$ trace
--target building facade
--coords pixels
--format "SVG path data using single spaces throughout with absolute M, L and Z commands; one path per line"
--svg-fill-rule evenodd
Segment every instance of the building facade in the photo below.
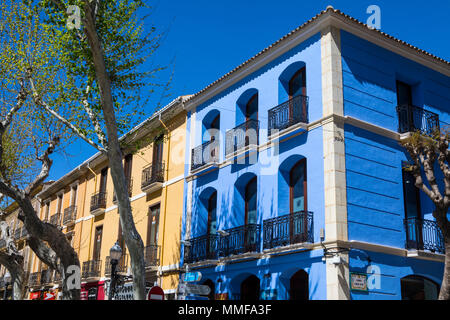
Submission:
M 120 139 L 127 147 L 123 149 L 125 174 L 129 184 L 129 193 L 135 225 L 144 243 L 145 248 L 144 255 L 146 266 L 146 280 L 148 288 L 157 285 L 163 288 L 167 299 L 174 299 L 179 277 L 179 244 L 181 233 L 182 198 L 184 173 L 185 115 L 182 106 L 184 98 L 180 97 L 156 113 Z M 101 300 L 108 299 L 109 285 L 111 277 L 110 249 L 117 241 L 122 249 L 122 257 L 117 266 L 118 273 L 128 277 L 127 283 L 131 282 L 130 260 L 120 226 L 115 194 L 106 156 L 98 153 L 52 184 L 37 195 L 41 200 L 40 216 L 42 220 L 58 226 L 66 235 L 79 257 L 81 269 L 81 298 L 87 300 Z M 61 278 L 36 259 L 30 277 L 31 298 L 41 296 L 39 293 L 50 289 L 57 292 L 61 285 Z
M 403 299 L 436 298 L 443 273 L 443 239 L 431 215 L 433 204 L 412 185 L 411 178 L 402 168 L 409 158 L 400 143 L 411 131 L 426 131 L 447 124 L 450 110 L 450 63 L 367 26 L 330 7 L 193 96 L 186 101 L 187 121 L 185 202 L 183 216 L 183 271 L 201 271 L 203 283 L 211 288 L 210 298 L 243 300 L 250 299 Z

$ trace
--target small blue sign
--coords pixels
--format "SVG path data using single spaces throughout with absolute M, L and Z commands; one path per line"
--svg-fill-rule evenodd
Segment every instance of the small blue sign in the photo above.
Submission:
M 189 272 L 184 275 L 184 281 L 187 282 L 197 282 L 201 280 L 202 276 L 203 275 L 199 272 Z

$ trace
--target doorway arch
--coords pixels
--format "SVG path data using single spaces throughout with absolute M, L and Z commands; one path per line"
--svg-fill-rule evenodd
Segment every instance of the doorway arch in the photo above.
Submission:
M 240 300 L 259 300 L 260 298 L 260 280 L 257 276 L 252 275 L 248 277 L 241 283 L 240 294 Z

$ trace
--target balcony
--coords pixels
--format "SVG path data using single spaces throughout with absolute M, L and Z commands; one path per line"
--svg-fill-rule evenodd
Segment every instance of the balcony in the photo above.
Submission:
M 126 274 L 128 271 L 128 255 L 123 255 L 116 266 L 116 272 L 119 273 Z M 110 276 L 112 268 L 111 270 L 112 265 L 111 264 L 111 260 L 110 256 L 107 256 L 105 260 L 105 276 Z
M 400 105 L 402 106 L 397 106 L 397 110 L 399 126 L 398 131 L 400 133 L 410 133 L 418 131 L 423 134 L 432 135 L 434 131 L 440 129 L 439 119 L 438 115 L 434 113 L 415 106 L 409 105 Z
M 105 192 L 100 192 L 91 196 L 90 211 L 92 215 L 97 216 L 103 214 L 106 208 L 106 197 L 107 193 Z
M 43 286 L 51 285 L 52 281 L 53 270 L 49 269 L 45 270 L 42 270 L 40 273 L 40 285 Z
M 92 260 L 84 262 L 83 261 L 82 273 L 81 278 L 85 280 L 91 278 L 98 278 L 100 277 L 101 269 L 101 260 Z
M 186 263 L 196 262 L 211 259 L 217 259 L 220 257 L 227 257 L 233 255 L 238 255 L 250 252 L 258 252 L 260 249 L 261 225 L 257 224 L 247 224 L 247 225 L 225 230 L 223 231 L 228 235 L 222 236 L 217 234 L 198 237 L 189 240 L 190 246 L 185 247 L 185 259 Z
M 49 223 L 55 226 L 59 226 L 60 224 L 60 218 L 61 214 L 59 213 L 57 213 L 53 215 L 50 218 Z
M 219 144 L 219 140 L 212 140 L 201 145 L 193 149 L 192 148 L 191 163 L 191 173 L 199 173 L 217 167 L 219 160 L 219 151 L 220 153 Z
M 162 188 L 164 182 L 165 162 L 161 162 L 159 163 L 151 164 L 144 168 L 142 172 L 141 185 L 141 190 L 148 194 Z
M 293 245 L 294 244 L 307 242 L 312 243 L 313 241 L 313 213 L 311 212 L 300 211 L 298 212 L 269 219 L 263 221 L 263 249 L 270 249 L 278 247 Z
M 41 273 L 39 272 L 35 272 L 30 274 L 28 283 L 29 287 L 35 287 L 40 285 L 41 281 L 40 282 L 40 277 Z
M 200 261 L 218 259 L 218 253 L 219 235 L 215 234 L 210 234 L 212 235 L 207 235 L 195 238 L 189 240 L 190 246 L 185 246 L 185 255 L 184 259 L 186 263 L 192 263 Z
M 156 245 L 149 245 L 144 248 L 144 254 L 145 266 L 146 268 L 150 268 L 159 266 L 160 262 L 159 253 L 160 255 L 160 246 Z
M 133 180 L 134 179 L 129 179 L 131 180 L 127 180 L 127 184 L 128 196 L 129 197 L 131 198 L 132 196 Z M 117 196 L 115 191 L 114 190 L 113 199 L 113 203 L 117 203 Z
M 404 220 L 406 235 L 406 248 L 408 249 L 425 250 L 436 253 L 445 254 L 445 249 L 444 239 L 440 229 L 435 221 L 419 219 L 417 218 L 409 218 Z
M 69 226 L 75 224 L 77 212 L 77 206 L 73 205 L 64 210 L 63 223 L 64 225 Z
M 251 119 L 244 123 L 226 132 L 226 157 L 228 158 L 232 157 L 236 155 L 242 151 L 248 151 L 257 147 L 259 143 L 259 121 Z
M 268 111 L 268 137 L 272 136 L 275 132 L 284 130 L 293 126 L 297 124 L 308 124 L 308 110 L 309 98 L 306 96 L 298 95 L 283 103 L 273 108 Z

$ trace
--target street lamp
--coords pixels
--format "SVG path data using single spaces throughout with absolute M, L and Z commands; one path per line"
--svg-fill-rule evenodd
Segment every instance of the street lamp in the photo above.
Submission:
M 117 265 L 122 255 L 122 250 L 118 242 L 116 242 L 110 250 L 110 254 L 111 272 L 111 278 L 109 294 L 109 300 L 112 300 L 113 294 L 115 290 L 115 286 L 118 276 L 116 270 Z
M 6 272 L 3 279 L 4 279 L 5 287 L 4 295 L 3 300 L 6 300 L 7 296 L 7 293 L 8 287 L 10 283 L 11 280 L 11 276 L 9 272 L 10 271 L 6 271 Z

